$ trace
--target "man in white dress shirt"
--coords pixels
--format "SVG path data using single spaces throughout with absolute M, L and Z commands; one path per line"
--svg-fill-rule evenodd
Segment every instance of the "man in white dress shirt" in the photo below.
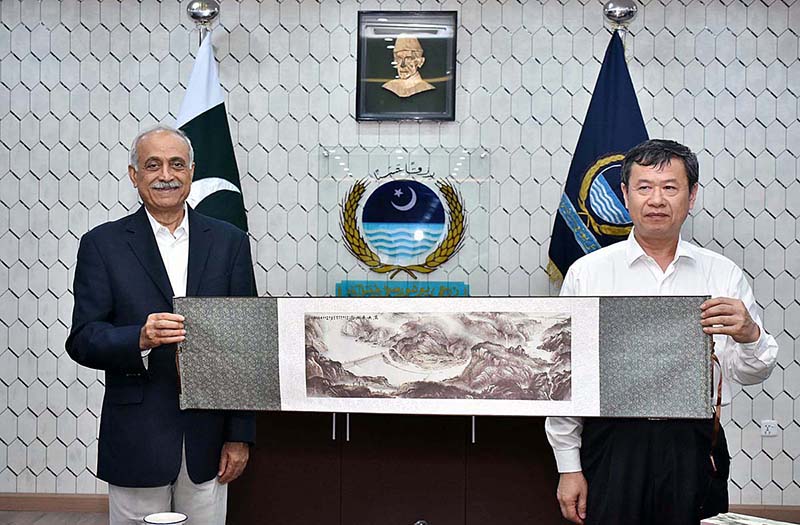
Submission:
M 699 172 L 696 156 L 687 147 L 669 140 L 649 140 L 630 150 L 623 161 L 622 190 L 634 227 L 628 239 L 584 256 L 569 268 L 561 290 L 562 296 L 645 295 L 709 295 L 713 298 L 701 305 L 701 322 L 704 332 L 713 336 L 723 379 L 722 404 L 731 403 L 731 380 L 744 385 L 758 383 L 769 377 L 777 358 L 777 344 L 761 325 L 752 291 L 741 269 L 724 256 L 681 240 L 680 230 L 697 197 Z M 563 516 L 575 523 L 600 524 L 697 524 L 701 518 L 727 511 L 727 481 L 730 459 L 722 429 L 712 449 L 713 420 L 637 420 L 561 417 L 547 418 L 546 433 L 553 448 L 560 476 L 557 495 Z
M 175 357 L 176 347 L 185 337 L 184 319 L 172 311 L 172 297 L 256 295 L 248 235 L 232 225 L 199 214 L 186 205 L 194 169 L 191 143 L 182 131 L 160 126 L 137 136 L 132 145 L 129 176 L 144 205 L 127 217 L 98 226 L 81 238 L 75 271 L 73 324 L 65 347 L 74 360 L 85 366 L 105 371 L 105 390 L 99 434 L 97 476 L 109 483 L 109 516 L 111 525 L 140 523 L 146 514 L 172 510 L 188 513 L 192 524 L 220 525 L 225 523 L 227 484 L 240 475 L 248 461 L 250 444 L 255 441 L 255 422 L 252 413 L 180 410 L 178 402 L 179 380 Z

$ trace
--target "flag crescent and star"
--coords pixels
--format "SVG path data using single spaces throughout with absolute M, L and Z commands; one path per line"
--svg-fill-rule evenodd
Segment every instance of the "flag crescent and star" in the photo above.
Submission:
M 240 180 L 224 103 L 224 94 L 219 81 L 218 66 L 213 52 L 211 32 L 201 42 L 175 125 L 185 132 L 192 142 L 195 156 L 195 172 L 187 202 L 193 208 L 206 215 L 230 222 L 244 231 L 248 230 Z

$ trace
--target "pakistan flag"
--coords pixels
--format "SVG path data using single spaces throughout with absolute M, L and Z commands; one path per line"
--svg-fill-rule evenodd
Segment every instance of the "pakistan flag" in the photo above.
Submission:
M 195 171 L 190 194 L 187 201 L 190 206 L 203 214 L 232 223 L 244 231 L 248 229 L 240 181 L 224 104 L 224 93 L 219 83 L 218 66 L 213 52 L 211 34 L 208 33 L 200 46 L 181 107 L 175 124 L 189 136 L 194 150 Z

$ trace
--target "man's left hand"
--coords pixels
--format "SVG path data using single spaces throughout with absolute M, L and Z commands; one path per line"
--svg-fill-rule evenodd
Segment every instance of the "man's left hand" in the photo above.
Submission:
M 701 306 L 701 324 L 706 334 L 718 334 L 731 336 L 737 343 L 749 343 L 757 341 L 760 336 L 760 328 L 753 320 L 743 302 L 737 299 L 722 297 L 706 300 Z
M 218 479 L 219 483 L 226 484 L 238 478 L 242 473 L 249 459 L 249 444 L 242 442 L 226 442 L 223 446 L 220 459 L 218 475 Z

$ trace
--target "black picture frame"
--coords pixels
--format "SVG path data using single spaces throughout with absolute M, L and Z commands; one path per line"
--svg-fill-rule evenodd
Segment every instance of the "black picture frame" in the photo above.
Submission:
M 457 46 L 457 11 L 359 11 L 358 20 L 357 76 L 356 81 L 356 120 L 361 121 L 435 120 L 440 121 L 455 121 L 456 56 Z M 394 50 L 402 45 L 404 71 L 399 71 Z

